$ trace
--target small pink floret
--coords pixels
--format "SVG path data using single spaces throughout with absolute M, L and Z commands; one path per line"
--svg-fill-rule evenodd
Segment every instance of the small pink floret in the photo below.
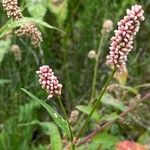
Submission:
M 144 11 L 142 10 L 142 6 L 138 5 L 136 5 L 131 7 L 131 10 L 127 9 L 127 15 L 121 20 L 117 23 L 118 27 L 118 29 L 114 31 L 115 35 L 111 38 L 110 51 L 109 55 L 105 58 L 107 59 L 106 64 L 113 66 L 119 69 L 124 68 L 125 64 L 126 66 L 127 56 L 129 53 L 133 48 L 133 41 L 134 37 L 139 30 L 140 26 L 140 22 L 144 20 L 145 19 L 143 15 Z
M 60 96 L 62 91 L 62 84 L 59 84 L 59 82 L 56 76 L 54 76 L 54 73 L 51 68 L 47 65 L 44 65 L 40 67 L 38 71 L 35 72 L 39 75 L 40 80 L 39 78 L 39 84 L 41 84 L 41 87 L 47 91 L 49 95 L 48 95 L 47 99 L 49 99 L 53 97 L 55 95 L 56 95 Z

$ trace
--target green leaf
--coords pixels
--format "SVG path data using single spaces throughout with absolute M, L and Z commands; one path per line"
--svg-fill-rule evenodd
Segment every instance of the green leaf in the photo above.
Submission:
M 115 150 L 115 145 L 119 142 L 119 138 L 118 138 L 107 133 L 103 132 L 104 133 L 100 133 L 95 136 L 89 144 L 83 145 L 77 148 L 77 150 L 86 150 L 84 149 L 89 150 Z
M 136 88 L 128 86 L 122 86 L 120 87 L 136 95 L 138 94 L 138 92 Z
M 44 130 L 46 134 L 50 135 L 51 145 L 50 149 L 51 148 L 53 150 L 62 150 L 62 144 L 61 139 L 57 126 L 53 123 L 41 123 L 41 125 Z
M 144 144 L 145 145 L 150 143 L 150 131 L 147 131 L 145 132 L 141 135 L 139 137 L 137 142 L 141 144 Z
M 40 19 L 34 18 L 24 17 L 16 21 L 10 20 L 0 29 L 0 38 L 2 38 L 4 36 L 10 31 L 15 28 L 20 27 L 20 26 L 30 22 L 37 23 L 35 24 L 41 25 L 48 28 L 57 30 L 63 33 L 66 33 L 61 30 L 53 26 L 52 26 L 45 22 Z
M 42 100 L 41 100 L 31 93 L 26 90 L 22 88 L 21 88 L 24 92 L 34 100 L 43 106 L 52 118 L 55 123 L 69 136 L 70 136 L 68 124 L 67 123 L 62 116 L 58 113 L 49 105 Z
M 41 122 L 36 120 L 28 123 L 23 123 L 19 125 L 24 127 L 27 126 L 36 125 L 36 124 L 40 125 L 44 133 L 50 137 L 51 145 L 50 143 L 51 147 L 49 147 L 53 150 L 62 150 L 62 146 L 61 137 L 59 133 L 59 131 L 57 127 L 54 123 L 45 122 Z
M 31 15 L 32 16 L 35 18 L 40 18 L 41 20 L 44 16 L 47 10 L 47 0 L 28 0 L 26 1 L 27 7 L 27 8 L 29 12 Z
M 124 68 L 122 72 L 117 71 L 114 76 L 114 78 L 118 81 L 119 85 L 124 86 L 125 86 L 128 78 L 128 73 L 127 69 Z
M 57 3 L 59 4 L 54 3 L 52 0 L 49 0 L 48 5 L 51 12 L 54 13 L 57 19 L 58 24 L 62 25 L 66 18 L 67 18 L 68 12 L 68 0 L 64 0 Z
M 113 96 L 107 93 L 105 94 L 104 95 L 101 102 L 106 105 L 109 106 L 113 106 L 113 107 L 118 109 L 119 110 L 124 111 L 125 107 L 123 103 L 121 101 L 117 100 L 114 99 Z
M 118 115 L 116 112 L 112 112 L 112 113 L 104 115 L 101 119 L 101 120 L 110 121 L 115 119 L 119 116 Z
M 91 107 L 93 106 L 79 105 L 75 107 L 77 108 L 77 109 L 87 114 L 88 115 L 89 115 L 93 108 Z M 92 116 L 92 117 L 94 120 L 99 121 L 100 119 L 100 114 L 98 113 L 99 112 L 95 110 Z
M 118 137 L 113 136 L 107 133 L 103 132 L 104 133 L 100 133 L 95 136 L 92 141 L 102 146 L 101 147 L 101 148 L 107 150 L 115 150 L 115 146 L 119 141 Z
M 29 121 L 36 120 L 38 117 L 38 113 L 37 113 L 40 108 L 40 104 L 35 101 L 30 101 L 30 102 L 20 106 L 19 109 L 18 116 L 18 120 L 19 124 L 26 123 L 31 122 Z M 29 144 L 31 139 L 33 135 L 32 134 L 33 129 L 32 126 L 28 126 L 26 127 L 22 126 L 24 127 L 20 128 L 21 134 L 21 136 L 19 136 L 21 145 L 19 149 L 21 149 L 22 146 L 25 150 L 29 149 Z
M 9 146 L 7 143 L 9 139 L 9 138 L 5 131 L 3 130 L 0 134 L 0 149 L 3 150 L 7 150 Z
M 19 119 L 20 120 L 18 121 L 23 123 L 32 121 L 32 120 L 37 118 L 37 114 L 39 107 L 40 109 L 40 104 L 35 101 L 30 101 L 30 102 L 20 106 L 19 109 L 19 117 L 18 115 Z

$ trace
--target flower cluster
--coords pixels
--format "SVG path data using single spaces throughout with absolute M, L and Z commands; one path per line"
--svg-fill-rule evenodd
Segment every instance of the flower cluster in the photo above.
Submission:
M 75 110 L 73 110 L 70 115 L 69 122 L 73 124 L 77 122 L 79 114 L 79 111 Z
M 28 23 L 24 25 L 23 25 L 18 29 L 17 29 L 15 33 L 19 36 L 25 36 L 30 38 L 33 45 L 35 46 L 39 46 L 39 44 L 40 44 L 42 40 L 41 33 L 36 26 L 32 23 Z
M 25 36 L 30 38 L 33 45 L 36 46 L 40 46 L 38 45 L 42 42 L 42 38 L 41 33 L 38 29 L 35 24 L 31 23 L 27 23 L 21 26 L 21 27 L 17 29 L 15 33 L 18 35 L 16 36 Z M 18 7 L 18 1 L 16 0 L 2 0 L 2 4 L 7 13 L 8 18 L 9 17 L 13 17 L 14 20 L 17 20 L 23 18 L 23 16 L 21 12 L 20 7 Z
M 113 32 L 115 32 L 115 36 L 112 37 L 111 40 L 110 52 L 108 56 L 107 55 L 107 59 L 106 63 L 115 67 L 119 69 L 124 68 L 122 67 L 126 66 L 127 56 L 129 53 L 133 48 L 133 39 L 136 34 L 138 31 L 140 27 L 140 22 L 144 20 L 144 16 L 143 15 L 144 11 L 142 10 L 142 6 L 138 5 L 134 5 L 136 6 L 132 6 L 131 10 L 127 9 L 127 15 L 119 22 L 118 23 L 118 29 Z
M 113 22 L 112 21 L 108 19 L 109 20 L 105 20 L 103 24 L 102 31 L 103 33 L 103 31 L 106 32 L 110 32 L 113 28 Z
M 49 94 L 47 98 L 48 99 L 52 98 L 55 94 L 56 95 L 60 96 L 61 94 L 62 88 L 62 84 L 59 84 L 59 82 L 57 78 L 54 74 L 54 73 L 50 67 L 46 65 L 42 65 L 44 66 L 40 67 L 38 71 L 35 72 L 39 75 L 40 80 L 39 78 L 39 82 L 44 90 L 45 88 L 48 93 Z
M 18 8 L 18 4 L 17 0 L 2 0 L 2 4 L 7 13 L 7 16 L 10 17 L 8 18 L 13 17 L 14 20 L 18 20 L 18 19 L 22 18 L 22 16 L 21 11 L 19 6 Z

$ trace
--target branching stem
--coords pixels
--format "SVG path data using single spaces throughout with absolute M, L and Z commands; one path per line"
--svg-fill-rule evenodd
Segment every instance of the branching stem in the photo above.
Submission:
M 71 131 L 71 126 L 69 121 L 68 116 L 63 105 L 61 100 L 59 96 L 58 98 L 59 102 L 61 108 L 63 112 L 68 125 L 69 129 L 71 142 L 73 142 L 74 137 L 73 134 L 72 129 Z M 75 145 L 73 143 L 72 145 L 72 150 L 76 149 L 75 148 Z
M 105 36 L 103 32 L 102 31 L 102 35 L 100 40 L 99 47 L 97 53 L 97 55 L 95 59 L 94 73 L 93 78 L 92 88 L 91 97 L 91 102 L 95 99 L 96 89 L 97 74 L 98 70 L 98 65 L 101 52 L 105 38 Z
M 93 114 L 95 110 L 97 107 L 98 105 L 99 107 L 99 104 L 108 86 L 114 75 L 116 71 L 117 70 L 113 70 L 111 74 L 104 87 L 100 93 L 97 99 L 96 100 L 95 104 L 94 104 L 93 108 L 85 121 L 79 130 L 76 136 L 76 143 L 82 134 L 88 123 L 88 122 Z

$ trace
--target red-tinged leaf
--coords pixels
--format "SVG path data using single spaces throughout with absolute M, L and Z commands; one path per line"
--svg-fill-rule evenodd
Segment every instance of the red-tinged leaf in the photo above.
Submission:
M 121 141 L 123 142 L 119 142 L 116 146 L 116 150 L 146 150 L 145 147 L 139 144 L 134 142 L 135 141 Z

